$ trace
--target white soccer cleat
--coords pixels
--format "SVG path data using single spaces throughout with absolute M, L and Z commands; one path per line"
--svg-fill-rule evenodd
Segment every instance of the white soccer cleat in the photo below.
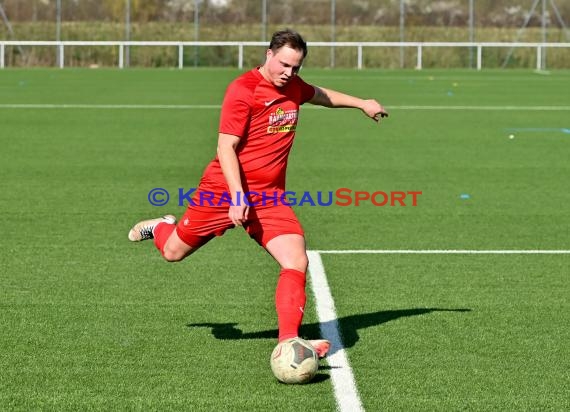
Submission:
M 319 358 L 324 358 L 329 350 L 330 348 L 330 342 L 327 340 L 322 339 L 318 340 L 308 340 L 308 341 L 315 350 Z
M 158 218 L 141 221 L 134 225 L 129 232 L 128 236 L 129 240 L 134 242 L 141 241 L 154 238 L 153 232 L 155 227 L 160 223 L 165 222 L 163 223 L 174 224 L 176 223 L 176 217 L 172 215 L 165 215 L 165 216 Z

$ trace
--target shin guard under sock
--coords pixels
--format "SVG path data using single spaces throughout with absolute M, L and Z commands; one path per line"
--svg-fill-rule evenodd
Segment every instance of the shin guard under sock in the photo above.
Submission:
M 276 312 L 277 310 L 279 333 L 279 341 L 298 336 L 299 328 L 302 322 L 306 300 L 305 288 L 306 280 L 306 273 L 292 269 L 282 269 L 280 273 L 275 296 Z

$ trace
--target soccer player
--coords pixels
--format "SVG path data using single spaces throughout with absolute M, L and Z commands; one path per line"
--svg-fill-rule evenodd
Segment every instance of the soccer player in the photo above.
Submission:
M 283 199 L 288 156 L 292 147 L 300 106 L 306 102 L 331 108 L 358 108 L 367 116 L 377 122 L 389 113 L 374 99 L 367 100 L 309 84 L 303 81 L 298 73 L 307 54 L 307 45 L 298 33 L 291 30 L 275 32 L 271 39 L 264 64 L 239 76 L 228 87 L 223 101 L 219 126 L 217 155 L 206 168 L 196 191 L 185 213 L 177 224 L 175 216 L 169 215 L 139 222 L 131 229 L 128 236 L 131 241 L 152 239 L 166 261 L 175 262 L 188 257 L 214 237 L 223 235 L 227 229 L 242 226 L 252 238 L 270 253 L 280 267 L 275 299 L 280 341 L 298 336 L 306 300 L 305 287 L 308 261 L 303 230 L 293 210 Z M 310 340 L 320 357 L 325 356 L 330 346 L 328 340 Z

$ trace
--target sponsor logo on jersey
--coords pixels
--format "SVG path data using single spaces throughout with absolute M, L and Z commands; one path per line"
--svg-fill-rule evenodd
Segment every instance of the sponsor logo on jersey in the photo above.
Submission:
M 278 107 L 275 112 L 271 113 L 269 116 L 267 132 L 271 134 L 291 132 L 291 131 L 295 131 L 298 118 L 298 110 L 294 109 L 285 111 L 282 107 Z

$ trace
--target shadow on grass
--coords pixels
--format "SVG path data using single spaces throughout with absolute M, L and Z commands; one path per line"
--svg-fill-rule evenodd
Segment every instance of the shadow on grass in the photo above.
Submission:
M 354 346 L 359 339 L 358 330 L 376 326 L 402 318 L 423 315 L 435 312 L 470 312 L 471 309 L 418 308 L 417 308 L 409 309 L 379 311 L 371 313 L 352 315 L 340 318 L 334 321 L 329 321 L 322 323 L 314 323 L 306 324 L 301 327 L 300 335 L 310 339 L 314 339 L 321 335 L 321 329 L 324 334 L 329 336 L 339 330 L 342 337 L 342 347 L 349 348 Z M 227 340 L 258 339 L 276 339 L 278 335 L 277 329 L 259 331 L 255 332 L 243 332 L 237 328 L 238 323 L 192 323 L 187 325 L 189 328 L 200 327 L 212 328 L 212 333 L 216 339 Z M 337 346 L 332 341 L 333 346 L 328 354 L 332 354 L 342 348 Z

